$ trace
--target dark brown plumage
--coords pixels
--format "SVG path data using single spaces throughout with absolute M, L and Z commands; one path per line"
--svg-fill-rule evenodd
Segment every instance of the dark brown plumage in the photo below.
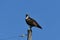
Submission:
M 30 30 L 34 25 L 34 27 L 38 27 L 38 28 L 42 29 L 42 28 L 35 20 L 28 16 L 28 14 L 26 14 L 26 19 L 25 19 L 27 24 L 30 26 Z

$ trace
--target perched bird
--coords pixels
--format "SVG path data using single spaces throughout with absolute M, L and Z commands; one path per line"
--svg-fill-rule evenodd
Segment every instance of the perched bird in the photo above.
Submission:
M 33 27 L 36 27 L 42 29 L 42 27 L 33 19 L 27 14 L 26 15 L 26 19 L 25 20 L 28 25 L 29 25 L 30 29 Z

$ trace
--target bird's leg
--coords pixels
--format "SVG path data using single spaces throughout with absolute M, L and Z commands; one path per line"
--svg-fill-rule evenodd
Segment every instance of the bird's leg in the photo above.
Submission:
M 29 26 L 29 30 L 32 30 L 32 28 L 33 27 Z
M 32 30 L 32 27 L 30 25 L 30 30 Z
M 31 26 L 30 29 L 31 31 Z

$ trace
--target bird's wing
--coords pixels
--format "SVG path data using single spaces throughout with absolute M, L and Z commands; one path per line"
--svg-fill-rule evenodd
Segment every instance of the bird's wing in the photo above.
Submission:
M 35 20 L 31 18 L 32 21 L 35 26 L 39 25 Z

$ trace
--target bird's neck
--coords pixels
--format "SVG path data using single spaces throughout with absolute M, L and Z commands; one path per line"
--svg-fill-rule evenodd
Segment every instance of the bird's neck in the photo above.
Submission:
M 28 16 L 25 18 L 28 19 L 30 17 Z

